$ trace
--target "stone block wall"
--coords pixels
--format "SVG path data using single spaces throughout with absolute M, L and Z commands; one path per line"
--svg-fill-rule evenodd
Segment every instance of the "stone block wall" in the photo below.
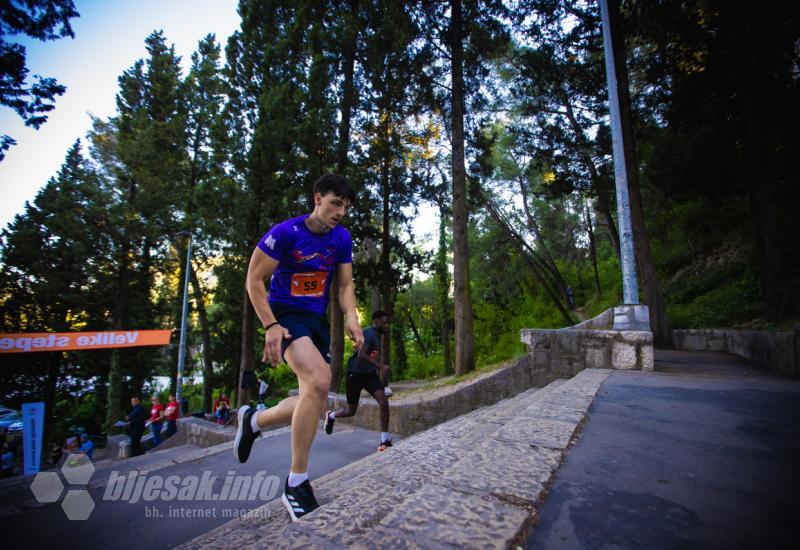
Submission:
M 221 426 L 211 422 L 192 417 L 183 417 L 178 420 L 177 434 L 163 440 L 157 450 L 163 450 L 186 444 L 191 444 L 206 448 L 231 441 L 235 438 L 236 428 Z M 110 450 L 109 456 L 120 458 L 129 458 L 131 452 L 129 435 L 115 435 L 108 438 L 107 445 Z M 152 434 L 148 428 L 141 440 L 142 449 L 148 452 L 152 447 Z M 162 429 L 162 438 L 165 438 L 165 433 Z
M 210 447 L 231 441 L 235 438 L 236 428 L 229 426 L 224 426 L 208 421 L 193 417 L 186 417 L 179 420 L 177 436 L 182 434 L 185 439 L 184 443 L 197 445 L 201 447 Z
M 698 330 L 671 330 L 673 341 L 677 349 L 688 351 L 705 350 L 730 352 L 759 363 L 769 369 L 778 371 L 794 377 L 800 377 L 800 331 L 759 331 L 712 329 L 700 329 Z
M 527 346 L 532 365 L 533 386 L 542 387 L 559 378 L 570 378 L 587 368 L 634 370 L 653 371 L 654 360 L 653 353 L 653 337 L 651 332 L 641 331 L 595 330 L 578 330 L 570 328 L 557 330 L 547 329 L 526 329 L 522 331 L 522 340 Z

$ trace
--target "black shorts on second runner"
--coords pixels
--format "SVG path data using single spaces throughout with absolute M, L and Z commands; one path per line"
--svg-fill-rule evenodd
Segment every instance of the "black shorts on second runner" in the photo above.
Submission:
M 309 310 L 302 309 L 275 302 L 270 302 L 270 307 L 281 326 L 288 330 L 291 337 L 282 341 L 281 350 L 282 359 L 287 347 L 294 341 L 306 335 L 310 338 L 322 356 L 325 362 L 330 364 L 330 331 L 326 317 Z
M 346 391 L 347 403 L 353 405 L 358 403 L 360 395 L 362 389 L 366 389 L 368 393 L 374 397 L 375 391 L 385 389 L 376 371 L 364 374 L 347 371 Z

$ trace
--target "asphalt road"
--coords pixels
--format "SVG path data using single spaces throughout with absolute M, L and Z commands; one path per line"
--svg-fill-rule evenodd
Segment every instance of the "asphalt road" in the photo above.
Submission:
M 656 374 L 614 371 L 601 388 L 579 440 L 568 452 L 540 512 L 540 520 L 527 542 L 527 549 L 660 548 L 736 549 L 741 548 L 800 548 L 800 382 L 770 374 L 733 355 L 718 353 L 656 352 Z
M 60 503 L 36 505 L 29 486 L 25 485 L 4 494 L 2 505 L 5 510 L 15 507 L 23 511 L 0 517 L 3 542 L 13 542 L 13 548 L 41 548 L 55 545 L 64 548 L 168 548 L 186 541 L 231 520 L 239 514 L 252 510 L 281 495 L 284 481 L 290 465 L 290 432 L 256 440 L 247 464 L 239 464 L 229 450 L 187 463 L 170 466 L 132 479 L 141 479 L 142 489 L 136 490 L 136 480 L 126 489 L 123 481 L 88 490 L 95 506 L 87 520 L 79 521 L 68 519 Z M 337 425 L 333 434 L 327 435 L 320 429 L 312 447 L 309 470 L 313 480 L 377 451 L 380 433 L 356 427 Z M 119 468 L 97 470 L 91 480 L 92 485 L 101 479 L 130 475 L 129 468 L 121 461 Z M 147 483 L 157 476 L 161 480 L 153 482 L 149 494 L 154 500 L 145 501 Z M 172 483 L 165 481 L 171 476 L 177 476 Z M 168 491 L 168 485 L 178 490 Z M 230 489 L 225 492 L 226 480 Z M 135 503 L 137 492 L 141 495 Z

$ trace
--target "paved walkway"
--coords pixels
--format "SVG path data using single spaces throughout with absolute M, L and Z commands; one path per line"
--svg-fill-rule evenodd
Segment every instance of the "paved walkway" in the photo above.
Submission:
M 578 442 L 570 449 L 540 510 L 540 520 L 527 542 L 528 549 L 655 548 L 800 548 L 800 382 L 769 374 L 734 355 L 711 352 L 657 352 L 655 374 L 615 371 L 608 377 L 597 396 Z
M 54 544 L 62 548 L 170 548 L 255 509 L 281 494 L 282 484 L 290 464 L 290 428 L 281 428 L 256 441 L 250 458 L 244 466 L 235 461 L 230 443 L 208 448 L 187 445 L 173 449 L 157 451 L 127 460 L 103 464 L 92 476 L 87 488 L 95 506 L 87 520 L 68 520 L 60 504 L 39 504 L 30 490 L 30 482 L 7 485 L 0 493 L 0 518 L 4 540 L 14 542 L 24 548 L 44 548 Z M 313 444 L 309 470 L 315 478 L 328 474 L 377 451 L 380 433 L 352 426 L 338 426 L 330 437 L 320 430 Z M 182 499 L 179 493 L 170 498 L 146 499 L 144 488 L 146 481 L 159 476 L 163 481 L 174 475 L 179 487 L 193 476 L 202 482 L 203 475 L 217 477 L 210 486 L 219 498 L 210 500 L 198 496 L 202 490 L 195 493 L 193 498 Z M 108 489 L 109 478 L 131 475 L 133 471 L 144 482 L 138 498 L 133 489 L 127 497 Z M 249 476 L 250 488 L 260 476 L 259 492 L 241 499 L 233 488 L 224 499 L 222 491 L 227 477 Z M 69 485 L 70 490 L 85 489 L 88 485 Z

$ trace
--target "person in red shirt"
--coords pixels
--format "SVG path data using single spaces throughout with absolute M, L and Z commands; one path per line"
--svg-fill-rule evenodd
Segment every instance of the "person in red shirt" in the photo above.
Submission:
M 213 408 L 212 412 L 215 416 L 221 402 L 225 402 L 227 405 L 229 409 L 230 407 L 230 403 L 229 399 L 226 395 L 225 393 L 221 393 L 219 398 L 215 399 L 214 403 L 213 404 Z
M 177 432 L 177 420 L 179 417 L 179 406 L 174 395 L 175 394 L 170 394 L 168 404 L 165 410 L 166 426 L 166 431 L 167 437 L 170 437 Z
M 150 425 L 153 437 L 153 448 L 157 447 L 161 442 L 160 434 L 165 417 L 164 410 L 165 412 L 164 406 L 160 404 L 159 397 L 154 395 L 151 400 L 152 404 L 151 409 L 151 416 L 145 425 Z

